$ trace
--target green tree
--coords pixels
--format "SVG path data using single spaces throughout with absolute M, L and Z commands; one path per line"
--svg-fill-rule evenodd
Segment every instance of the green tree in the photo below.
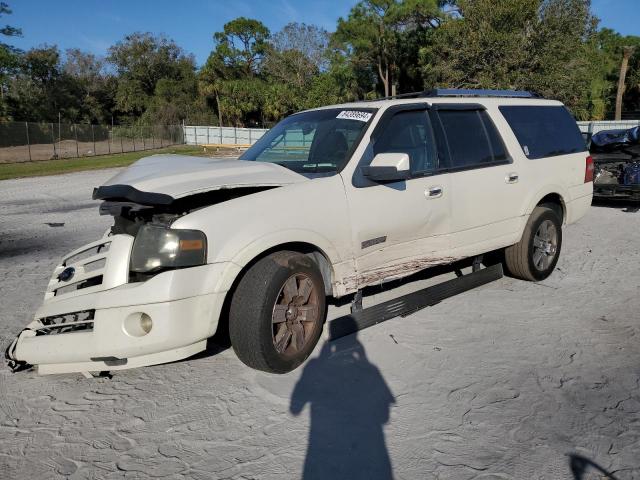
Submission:
M 239 77 L 241 72 L 247 77 L 258 75 L 267 46 L 267 41 L 270 35 L 269 29 L 258 20 L 239 17 L 225 24 L 222 32 L 216 32 L 213 37 L 217 45 L 215 53 L 224 60 L 224 64 L 232 71 L 236 71 Z
M 287 52 L 292 51 L 299 52 L 304 59 L 311 64 L 319 71 L 324 71 L 328 69 L 330 61 L 329 54 L 329 49 L 330 35 L 328 31 L 315 25 L 310 25 L 303 23 L 292 22 L 284 26 L 281 31 L 275 33 L 270 40 L 271 50 L 279 52 Z
M 34 48 L 24 53 L 20 58 L 17 74 L 12 77 L 9 84 L 9 90 L 6 100 L 11 117 L 15 120 L 32 121 L 55 121 L 64 105 L 61 101 L 65 96 L 66 91 L 63 85 L 60 58 L 60 53 L 56 46 L 45 46 L 40 48 Z
M 591 41 L 595 31 L 596 21 L 590 12 L 590 0 L 511 0 L 507 2 L 495 2 L 491 0 L 458 0 L 456 11 L 430 37 L 420 53 L 420 64 L 427 89 L 438 86 L 468 88 L 503 88 L 532 90 L 550 98 L 556 98 L 565 102 L 579 118 L 588 118 L 592 77 L 590 57 Z
M 117 87 L 117 79 L 106 71 L 105 61 L 90 53 L 84 52 L 78 49 L 67 49 L 62 70 L 70 97 L 67 102 L 65 120 L 84 123 L 110 123 L 112 119 L 112 113 L 115 108 L 115 98 Z
M 254 121 L 260 116 L 261 96 L 266 90 L 262 76 L 262 63 L 268 47 L 267 43 L 270 33 L 266 26 L 257 20 L 241 17 L 224 24 L 223 31 L 214 33 L 215 47 L 199 74 L 199 87 L 202 94 L 215 102 L 218 117 L 221 125 L 226 123 L 243 127 L 252 116 Z
M 133 119 L 142 117 L 146 123 L 166 122 L 176 123 L 185 118 L 189 107 L 196 101 L 197 91 L 197 81 L 195 71 L 195 61 L 192 55 L 188 55 L 173 41 L 162 36 L 155 36 L 149 33 L 133 33 L 110 48 L 107 59 L 115 67 L 118 78 L 118 82 L 115 102 L 118 110 Z
M 333 41 L 357 67 L 369 69 L 371 75 L 378 78 L 382 84 L 385 97 L 391 94 L 391 84 L 397 84 L 400 77 L 407 72 L 409 65 L 402 61 L 412 57 L 407 48 L 416 43 L 406 41 L 422 35 L 426 31 L 439 25 L 442 13 L 441 8 L 446 2 L 434 0 L 361 0 L 351 10 L 347 19 L 339 18 Z
M 280 119 L 285 115 L 304 108 L 307 96 L 313 84 L 314 79 L 329 66 L 328 55 L 329 35 L 327 31 L 313 25 L 290 23 L 280 31 L 274 34 L 266 50 L 262 67 L 262 75 L 266 82 L 262 104 L 263 115 L 266 120 L 273 121 Z
M 634 53 L 629 62 L 629 66 L 626 83 L 626 87 L 623 99 L 623 115 L 627 112 L 631 112 L 637 116 L 638 112 L 640 112 L 640 37 L 635 36 L 628 40 L 628 43 L 635 46 Z
M 7 91 L 8 83 L 10 76 L 16 73 L 20 60 L 21 51 L 13 46 L 3 41 L 0 41 L 0 119 L 6 119 L 8 113 L 5 99 Z M 7 25 L 0 27 L 0 34 L 3 37 L 19 37 L 23 35 L 21 29 Z M 12 12 L 7 3 L 0 1 L 0 17 L 11 14 Z

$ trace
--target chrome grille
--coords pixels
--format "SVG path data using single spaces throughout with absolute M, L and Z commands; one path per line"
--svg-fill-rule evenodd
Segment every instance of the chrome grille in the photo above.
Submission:
M 87 332 L 93 331 L 94 318 L 95 310 L 86 310 L 82 311 L 46 317 L 37 320 L 42 326 L 31 329 L 36 331 L 36 336 L 43 335 L 48 335 L 68 333 L 80 331 Z
M 44 299 L 45 303 L 69 298 L 75 296 L 88 294 L 110 289 L 124 284 L 128 282 L 130 254 L 134 238 L 126 233 L 106 236 L 96 241 L 79 248 L 65 256 L 61 262 L 54 270 L 47 287 Z
M 103 276 L 107 261 L 107 257 L 111 243 L 111 239 L 103 239 L 85 246 L 67 255 L 54 271 L 53 275 L 48 285 L 47 291 L 44 299 L 67 294 L 83 289 L 98 286 L 102 284 Z M 60 274 L 68 268 L 74 268 L 74 275 L 68 280 L 60 280 Z

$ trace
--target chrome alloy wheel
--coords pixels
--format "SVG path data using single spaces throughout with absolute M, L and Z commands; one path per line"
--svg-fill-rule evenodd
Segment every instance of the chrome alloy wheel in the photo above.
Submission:
M 319 306 L 319 289 L 307 274 L 297 273 L 288 278 L 281 289 L 273 309 L 272 318 L 273 329 L 272 333 L 273 343 L 276 350 L 280 355 L 286 356 L 295 354 L 303 350 L 314 337 L 314 330 L 321 327 L 321 314 Z
M 534 267 L 539 271 L 544 271 L 549 267 L 555 258 L 558 250 L 558 235 L 557 228 L 551 220 L 544 220 L 539 226 L 533 240 L 533 254 L 532 258 Z

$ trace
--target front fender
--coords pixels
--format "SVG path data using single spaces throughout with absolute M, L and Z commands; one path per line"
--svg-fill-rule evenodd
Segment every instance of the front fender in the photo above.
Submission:
M 257 256 L 277 246 L 295 243 L 310 244 L 322 252 L 335 272 L 337 278 L 341 278 L 339 271 L 343 264 L 348 269 L 349 262 L 353 263 L 351 232 L 343 184 L 339 175 L 264 191 L 200 209 L 175 221 L 174 228 L 196 229 L 204 232 L 209 246 L 208 263 L 231 263 L 217 286 L 217 291 L 224 291 L 231 287 L 238 273 Z
M 306 244 L 316 248 L 327 260 L 334 280 L 343 278 L 345 270 L 353 269 L 353 260 L 341 260 L 337 248 L 325 237 L 313 231 L 292 229 L 272 233 L 256 239 L 239 250 L 228 265 L 217 286 L 217 291 L 226 291 L 230 289 L 238 275 L 250 262 L 264 253 L 281 246 L 286 249 L 288 244 Z

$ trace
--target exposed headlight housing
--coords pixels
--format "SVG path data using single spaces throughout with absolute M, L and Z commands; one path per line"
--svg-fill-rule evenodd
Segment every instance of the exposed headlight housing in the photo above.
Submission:
M 139 230 L 135 238 L 131 256 L 130 271 L 138 273 L 151 273 L 163 270 L 181 268 L 202 265 L 206 263 L 206 251 L 207 247 L 205 234 L 201 231 L 191 230 L 173 229 L 158 225 L 150 224 L 144 224 Z

